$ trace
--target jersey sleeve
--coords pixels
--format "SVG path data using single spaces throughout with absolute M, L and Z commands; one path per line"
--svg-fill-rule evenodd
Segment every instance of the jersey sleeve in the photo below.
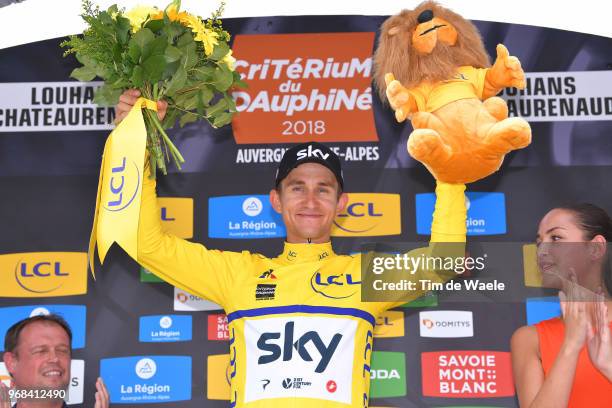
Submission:
M 207 249 L 201 244 L 190 242 L 163 231 L 160 216 L 160 212 L 156 195 L 156 181 L 149 178 L 149 172 L 147 163 L 144 176 L 138 234 L 138 262 L 144 267 L 165 281 L 190 293 L 212 301 L 222 306 L 226 305 L 228 293 L 237 274 L 247 269 L 250 253 L 246 251 L 241 253 Z
M 405 257 L 421 260 L 420 266 L 411 275 L 405 271 L 389 271 L 388 276 L 396 281 L 402 278 L 414 282 L 416 289 L 408 292 L 397 292 L 397 299 L 381 304 L 383 310 L 393 308 L 417 299 L 429 292 L 421 287 L 420 280 L 425 280 L 438 283 L 443 283 L 457 276 L 454 270 L 448 269 L 448 262 L 465 256 L 465 246 L 467 230 L 466 223 L 467 210 L 465 203 L 465 184 L 449 184 L 438 181 L 436 189 L 436 200 L 432 223 L 430 242 L 428 246 L 415 249 L 406 253 Z M 436 260 L 445 260 L 437 264 Z M 428 263 L 427 258 L 433 262 Z
M 485 86 L 485 81 L 486 75 L 489 69 L 487 68 L 478 68 L 470 67 L 471 72 L 469 76 L 470 80 L 474 87 L 477 97 L 482 100 L 486 98 L 484 96 Z

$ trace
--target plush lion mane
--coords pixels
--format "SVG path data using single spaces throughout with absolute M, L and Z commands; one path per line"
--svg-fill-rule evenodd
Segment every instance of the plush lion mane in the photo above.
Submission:
M 437 82 L 451 78 L 455 75 L 458 66 L 472 66 L 478 68 L 490 67 L 490 61 L 479 32 L 473 24 L 454 12 L 439 5 L 433 1 L 422 2 L 415 10 L 403 10 L 398 14 L 390 17 L 382 24 L 377 49 L 374 56 L 374 78 L 381 100 L 386 102 L 386 87 L 384 77 L 386 73 L 393 73 L 396 79 L 400 81 L 403 86 L 410 88 L 424 81 Z M 431 54 L 424 55 L 418 54 L 412 47 L 412 33 L 418 24 L 417 18 L 421 12 L 427 9 L 431 9 L 436 17 L 440 17 L 454 26 L 458 34 L 456 43 L 453 47 L 439 41 Z M 389 29 L 396 26 L 400 28 L 399 32 L 392 36 L 388 34 Z

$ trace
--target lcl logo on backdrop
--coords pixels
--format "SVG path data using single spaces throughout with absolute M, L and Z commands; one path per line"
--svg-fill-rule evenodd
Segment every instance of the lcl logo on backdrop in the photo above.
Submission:
M 77 295 L 85 294 L 87 290 L 87 253 L 73 252 L 39 252 L 37 253 L 21 253 L 0 255 L 0 270 L 5 272 L 0 275 L 0 297 L 47 297 Z
M 157 199 L 160 209 L 160 213 L 162 224 L 162 229 L 166 232 L 170 233 L 180 238 L 188 239 L 193 237 L 193 225 L 194 203 L 193 198 L 175 197 L 161 197 Z
M 238 144 L 280 143 L 306 142 L 313 140 L 324 142 L 378 141 L 373 119 L 371 81 L 373 32 L 349 33 L 281 34 L 236 35 L 233 46 L 233 52 L 237 59 L 236 70 L 249 85 L 247 89 L 232 92 L 239 114 L 232 120 L 233 133 Z
M 337 216 L 332 227 L 332 236 L 372 236 L 395 235 L 401 234 L 401 215 L 400 194 L 368 193 L 348 193 L 349 199 L 345 211 Z
M 404 315 L 403 311 L 398 311 L 388 310 L 379 315 L 376 320 L 376 324 L 374 330 L 374 337 L 379 338 L 399 337 L 403 337 L 405 333 L 404 324 Z

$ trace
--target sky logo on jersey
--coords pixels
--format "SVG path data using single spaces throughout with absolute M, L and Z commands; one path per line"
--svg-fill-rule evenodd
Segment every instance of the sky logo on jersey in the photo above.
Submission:
M 209 197 L 209 215 L 208 219 L 209 229 L 209 237 L 214 238 L 237 239 L 251 239 L 284 237 L 286 232 L 281 215 L 275 212 L 270 203 L 268 195 L 240 195 L 236 196 Z
M 401 234 L 401 217 L 400 194 L 366 193 L 348 193 L 349 198 L 346 209 L 335 218 L 332 228 L 332 236 L 373 236 L 396 235 Z
M 111 403 L 124 404 L 141 404 L 191 400 L 191 383 L 192 361 L 190 356 L 135 356 L 128 357 L 101 359 L 100 364 L 100 373 L 106 384 L 110 395 Z
M 402 337 L 405 335 L 404 320 L 404 315 L 403 311 L 387 310 L 378 316 L 374 329 L 374 337 L 378 338 L 393 337 Z
M 154 315 L 152 316 L 144 316 L 140 317 L 140 323 L 139 338 L 140 342 L 165 342 L 188 341 L 192 340 L 192 316 L 186 315 Z
M 422 373 L 422 392 L 425 397 L 470 398 L 510 397 L 514 395 L 514 386 L 512 376 L 510 353 L 506 352 L 469 350 L 450 350 L 452 351 L 425 352 L 421 354 Z
M 0 271 L 5 272 L 0 275 L 0 297 L 48 297 L 78 295 L 85 294 L 87 290 L 87 253 L 67 252 L 39 252 L 37 253 L 20 253 L 0 255 Z
M 9 328 L 15 323 L 23 319 L 34 316 L 41 315 L 56 314 L 64 318 L 69 325 L 72 331 L 72 348 L 77 349 L 84 348 L 86 343 L 85 339 L 86 335 L 86 306 L 78 305 L 32 305 L 28 306 L 20 306 L 0 308 L 0 335 L 2 340 Z M 0 345 L 0 351 L 3 351 L 3 341 Z
M 194 205 L 193 198 L 159 197 L 158 202 L 162 224 L 162 229 L 166 232 L 170 233 L 180 238 L 188 239 L 193 237 L 193 221 Z
M 473 322 L 473 315 L 472 311 L 451 311 L 437 310 L 435 311 L 423 311 L 419 313 L 420 337 L 441 338 L 451 338 L 474 337 Z
M 466 196 L 467 218 L 466 222 L 467 228 L 467 235 L 473 236 L 482 235 L 506 234 L 506 221 L 505 198 L 504 193 L 493 193 L 467 192 Z M 416 214 L 417 234 L 430 235 L 432 219 L 435 203 L 435 193 L 424 193 L 422 194 L 416 194 Z
M 208 340 L 229 340 L 228 320 L 226 314 L 212 314 L 208 316 Z
M 526 308 L 527 324 L 532 325 L 542 321 L 561 316 L 562 313 L 558 296 L 547 297 L 526 298 Z
M 218 310 L 222 309 L 222 307 L 213 302 L 191 294 L 178 288 L 174 287 L 174 311 L 203 311 Z
M 244 323 L 244 337 L 256 339 L 247 344 L 246 363 L 241 366 L 246 368 L 246 380 L 245 399 L 246 403 L 268 398 L 285 398 L 292 397 L 315 398 L 349 404 L 351 400 L 351 377 L 345 374 L 352 372 L 357 321 L 346 317 L 294 316 L 290 317 L 276 317 L 248 320 Z M 329 392 L 327 387 L 330 380 L 335 381 L 334 392 Z M 269 380 L 265 388 L 261 387 L 264 380 Z
M 370 398 L 402 397 L 407 395 L 405 353 L 399 352 L 373 351 L 371 359 L 370 380 L 371 380 L 370 393 Z

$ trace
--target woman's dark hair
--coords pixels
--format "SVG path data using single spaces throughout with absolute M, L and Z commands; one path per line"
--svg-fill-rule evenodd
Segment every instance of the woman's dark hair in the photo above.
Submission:
M 612 220 L 605 210 L 595 205 L 588 203 L 578 203 L 580 204 L 565 205 L 557 208 L 569 211 L 573 213 L 576 219 L 578 226 L 584 231 L 585 239 L 590 240 L 599 235 L 604 236 L 609 246 L 612 242 Z M 610 250 L 607 248 L 603 269 L 603 281 L 608 294 L 612 295 L 612 267 L 610 264 Z

